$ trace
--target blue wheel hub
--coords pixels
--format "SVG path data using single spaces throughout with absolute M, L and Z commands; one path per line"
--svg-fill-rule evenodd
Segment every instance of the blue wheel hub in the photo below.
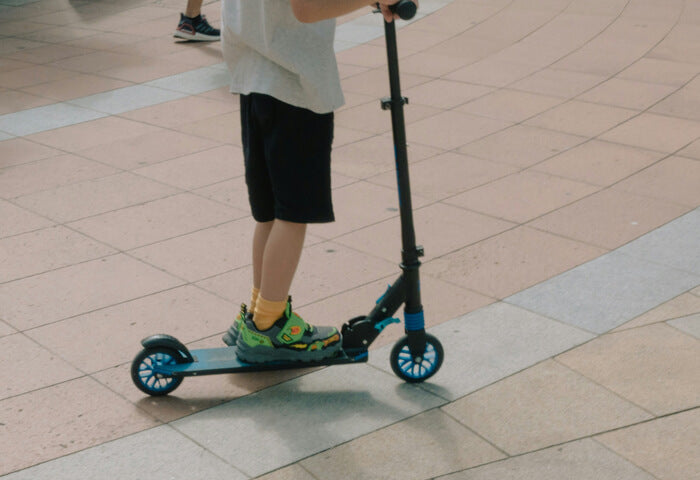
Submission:
M 176 359 L 170 354 L 163 352 L 154 352 L 144 358 L 139 366 L 138 376 L 140 381 L 146 388 L 155 392 L 160 392 L 168 390 L 174 380 L 173 377 L 165 376 L 156 372 L 157 367 L 177 364 Z

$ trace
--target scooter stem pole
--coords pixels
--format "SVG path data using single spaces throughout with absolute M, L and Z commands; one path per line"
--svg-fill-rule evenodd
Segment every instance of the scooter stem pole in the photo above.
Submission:
M 403 106 L 404 100 L 401 94 L 395 23 L 384 21 L 391 97 L 391 113 L 396 165 L 402 233 L 403 261 L 404 265 L 415 265 L 418 261 L 418 253 L 416 249 L 415 231 L 413 221 L 408 163 L 405 126 Z
M 397 176 L 402 240 L 402 262 L 401 266 L 405 282 L 405 313 L 410 315 L 419 314 L 421 325 L 423 308 L 421 301 L 419 273 L 420 262 L 419 258 L 420 254 L 416 245 L 411 196 L 404 115 L 403 108 L 405 101 L 401 94 L 397 45 L 395 22 L 385 22 L 385 36 L 386 40 L 391 97 L 390 101 Z M 419 340 L 424 341 L 424 337 L 419 335 Z M 420 344 L 416 349 L 422 352 Z

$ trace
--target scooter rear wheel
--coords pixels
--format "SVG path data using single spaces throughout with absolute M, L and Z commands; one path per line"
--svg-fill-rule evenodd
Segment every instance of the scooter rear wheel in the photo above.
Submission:
M 134 383 L 141 391 L 152 396 L 161 396 L 169 394 L 177 388 L 183 381 L 183 377 L 176 377 L 163 375 L 155 372 L 154 368 L 158 366 L 176 364 L 182 356 L 177 351 L 164 347 L 145 348 L 134 358 L 131 368 L 131 376 Z
M 397 376 L 409 383 L 417 383 L 422 382 L 434 375 L 439 369 L 442 364 L 444 356 L 444 350 L 439 340 L 431 334 L 426 333 L 426 346 L 423 355 L 415 358 L 410 352 L 407 335 L 405 336 L 396 343 L 391 351 L 390 362 L 392 369 Z

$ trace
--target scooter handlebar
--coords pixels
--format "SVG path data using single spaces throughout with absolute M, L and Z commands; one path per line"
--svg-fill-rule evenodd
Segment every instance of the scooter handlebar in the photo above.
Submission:
M 389 7 L 392 12 L 397 13 L 402 20 L 408 20 L 412 19 L 415 15 L 417 11 L 417 5 L 411 0 L 400 0 L 398 3 L 394 4 Z

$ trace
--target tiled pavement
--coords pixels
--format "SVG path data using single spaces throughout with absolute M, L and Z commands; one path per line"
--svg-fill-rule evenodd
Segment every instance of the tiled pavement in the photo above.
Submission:
M 387 352 L 402 330 L 391 326 L 379 337 L 368 364 L 308 371 L 188 378 L 171 398 L 147 399 L 129 381 L 128 366 L 142 336 L 164 330 L 195 346 L 218 345 L 240 301 L 247 299 L 251 272 L 248 252 L 251 226 L 242 174 L 236 98 L 228 94 L 219 44 L 194 45 L 174 42 L 170 35 L 185 0 L 0 0 L 0 475 L 9 480 L 108 478 L 141 479 L 351 479 L 550 480 L 700 480 L 700 2 L 689 0 L 423 0 L 420 18 L 399 30 L 402 83 L 411 103 L 406 110 L 417 235 L 427 252 L 422 277 L 427 323 L 446 348 L 445 366 L 431 381 L 417 387 L 401 383 L 390 371 Z M 341 20 L 336 44 L 347 104 L 337 115 L 333 186 L 338 222 L 311 229 L 293 293 L 300 313 L 315 322 L 338 324 L 365 311 L 397 273 L 399 240 L 389 120 L 376 101 L 388 91 L 379 19 L 360 11 Z M 210 1 L 203 10 L 217 24 L 219 3 Z

